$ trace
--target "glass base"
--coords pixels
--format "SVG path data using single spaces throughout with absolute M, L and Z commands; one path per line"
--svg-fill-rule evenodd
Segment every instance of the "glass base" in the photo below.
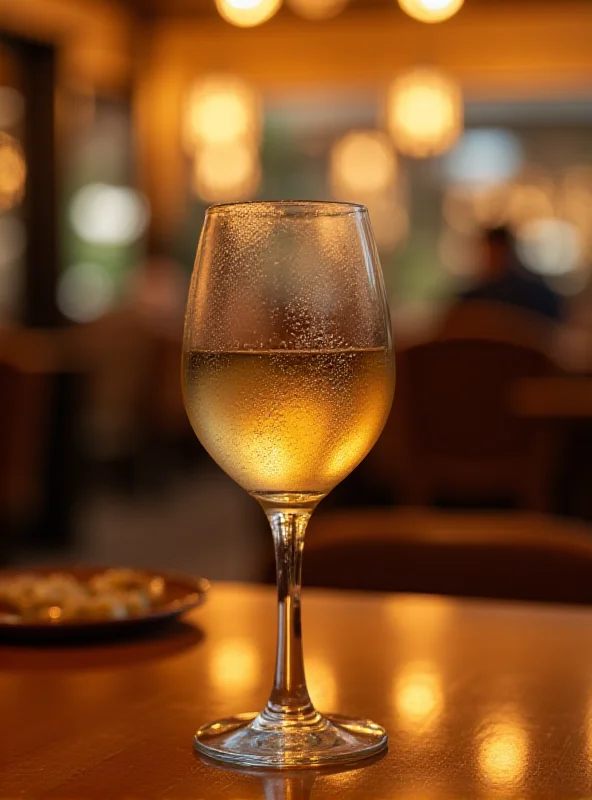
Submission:
M 336 764 L 352 763 L 379 753 L 387 748 L 388 740 L 385 729 L 369 720 L 356 720 L 340 715 L 316 715 L 313 723 L 270 727 L 261 714 L 250 713 L 237 715 L 205 725 L 198 730 L 194 738 L 194 748 L 206 756 L 232 764 L 275 769 L 324 766 Z

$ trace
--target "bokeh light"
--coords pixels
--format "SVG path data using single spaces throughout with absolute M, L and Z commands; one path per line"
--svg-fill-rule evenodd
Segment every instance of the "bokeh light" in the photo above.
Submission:
M 405 640 L 415 644 L 425 646 L 427 642 L 433 645 L 437 642 L 444 641 L 448 634 L 449 625 L 453 610 L 452 602 L 448 598 L 433 596 L 419 596 L 416 598 L 410 599 L 402 597 L 392 598 L 387 605 L 386 611 L 392 625 L 400 631 Z
M 513 715 L 506 718 L 493 718 L 484 725 L 479 750 L 479 766 L 485 780 L 494 787 L 507 789 L 516 788 L 520 785 L 526 769 L 528 749 L 528 741 L 526 733 L 520 721 Z
M 569 179 L 565 179 L 561 188 L 560 203 L 563 215 L 579 227 L 585 229 L 590 228 L 592 224 L 592 192 L 586 188 L 573 185 Z
M 74 231 L 81 239 L 94 244 L 127 246 L 139 239 L 146 229 L 150 216 L 148 202 L 144 196 L 130 187 L 109 185 L 101 183 L 88 184 L 77 191 L 72 199 L 69 210 L 69 218 Z
M 258 154 L 255 149 L 242 142 L 236 142 L 229 145 L 203 148 L 196 156 L 194 165 L 193 186 L 195 193 L 207 202 L 219 202 L 244 200 L 253 197 L 257 190 L 261 176 Z
M 261 124 L 261 107 L 259 95 L 250 84 L 240 78 L 230 75 L 211 75 L 195 83 L 188 96 L 185 120 L 184 143 L 188 151 L 192 153 L 200 146 L 224 145 L 240 140 L 257 143 Z
M 209 671 L 210 681 L 213 687 L 222 693 L 253 690 L 258 684 L 261 671 L 261 659 L 254 642 L 244 637 L 235 637 L 216 641 L 212 646 L 212 654 L 209 663 Z
M 554 201 L 554 191 L 551 179 L 542 179 L 531 182 L 519 182 L 511 185 L 507 205 L 507 217 L 511 226 L 516 229 L 530 222 L 555 216 Z
M 387 125 L 396 147 L 403 154 L 418 158 L 423 158 L 437 155 L 447 151 L 457 140 L 463 131 L 463 100 L 460 86 L 452 79 L 439 71 L 419 67 L 400 76 L 393 81 L 387 92 L 386 109 Z
M 397 159 L 391 140 L 384 132 L 373 129 L 361 129 L 348 132 L 334 144 L 331 151 L 329 178 L 333 195 L 337 200 L 358 202 L 365 205 L 368 209 L 376 242 L 383 251 L 391 250 L 401 243 L 408 233 L 409 223 L 408 214 L 397 193 Z
M 398 0 L 401 9 L 413 18 L 422 22 L 431 23 L 436 23 L 444 21 L 457 13 L 464 3 L 464 0 Z
M 332 149 L 330 159 L 330 178 L 334 193 L 338 196 L 355 195 L 359 193 L 372 193 L 381 192 L 393 185 L 396 175 L 396 158 L 389 137 L 381 131 L 369 129 L 351 131 L 336 142 Z
M 337 684 L 333 668 L 330 660 L 318 655 L 312 655 L 307 657 L 305 666 L 307 683 L 308 690 L 314 705 L 324 711 L 330 711 L 337 705 Z
M 468 235 L 445 225 L 438 238 L 437 247 L 440 263 L 449 274 L 459 278 L 471 278 L 480 272 L 480 255 L 478 241 L 475 236 Z
M 580 268 L 568 273 L 557 275 L 547 275 L 543 276 L 545 283 L 556 292 L 566 297 L 576 296 L 582 292 L 588 286 L 591 277 L 589 268 Z M 574 365 L 574 371 L 583 371 L 587 367 L 578 367 Z M 569 332 L 567 334 L 569 338 Z
M 368 209 L 372 228 L 375 240 L 379 248 L 383 251 L 390 251 L 395 249 L 406 239 L 409 232 L 409 216 L 405 207 L 391 194 L 385 194 L 364 198 L 364 202 Z
M 454 276 L 467 277 L 474 273 L 477 260 L 474 255 L 477 238 L 482 228 L 507 224 L 515 234 L 519 259 L 528 270 L 537 274 L 555 291 L 567 297 L 579 294 L 590 284 L 592 255 L 592 168 L 587 165 L 577 165 L 556 176 L 535 165 L 525 165 L 520 174 L 512 180 L 496 183 L 466 181 L 450 185 L 445 191 L 442 210 L 446 225 L 440 235 L 438 249 L 442 266 Z
M 22 93 L 12 87 L 6 86 L 0 86 L 0 128 L 5 129 L 13 127 L 19 123 L 24 115 L 25 103 Z
M 467 184 L 452 184 L 445 192 L 443 202 L 443 215 L 446 221 L 452 228 L 460 233 L 471 235 L 481 228 L 508 225 L 515 230 L 530 222 L 555 216 L 552 184 L 542 183 L 506 182 L 489 186 L 471 186 Z
M 220 14 L 227 22 L 240 27 L 254 27 L 267 21 L 277 13 L 282 4 L 282 0 L 216 0 L 216 6 Z
M 396 678 L 393 686 L 392 697 L 393 704 L 401 727 L 408 730 L 424 732 L 436 726 L 444 707 L 444 700 L 441 679 L 434 665 L 422 661 L 409 663 L 402 672 Z
M 449 227 L 460 234 L 470 235 L 474 233 L 478 226 L 474 214 L 474 193 L 471 189 L 461 186 L 453 186 L 446 189 L 444 195 L 442 209 L 443 216 Z
M 582 253 L 581 242 L 579 231 L 572 223 L 556 218 L 534 220 L 519 228 L 517 232 L 517 248 L 519 256 L 525 265 L 534 272 L 546 276 L 560 276 L 573 272 L 580 266 Z
M 489 128 L 467 130 L 457 145 L 445 157 L 444 168 L 448 179 L 456 183 L 483 186 L 498 184 L 509 180 L 516 175 L 522 164 L 523 158 L 522 148 L 518 137 L 508 130 Z
M 65 317 L 75 322 L 84 323 L 97 319 L 107 312 L 112 305 L 115 295 L 115 287 L 113 279 L 104 267 L 95 263 L 79 263 L 66 268 L 60 277 L 57 285 L 56 298 L 58 308 Z
M 25 159 L 21 145 L 15 138 L 6 133 L 0 132 L 0 210 L 8 210 L 18 205 L 24 196 L 27 171 Z
M 510 222 L 509 215 L 509 207 L 511 200 L 513 189 L 512 184 L 502 184 L 484 188 L 480 188 L 475 190 L 472 197 L 473 208 L 472 213 L 478 226 L 483 227 L 493 227 L 506 224 Z
M 289 7 L 302 18 L 315 21 L 319 20 L 332 18 L 338 15 L 346 6 L 349 0 L 287 0 Z
M 565 171 L 559 190 L 559 199 L 558 203 L 563 218 L 572 223 L 578 228 L 582 241 L 582 248 L 587 259 L 592 262 L 592 167 L 587 165 L 577 165 Z

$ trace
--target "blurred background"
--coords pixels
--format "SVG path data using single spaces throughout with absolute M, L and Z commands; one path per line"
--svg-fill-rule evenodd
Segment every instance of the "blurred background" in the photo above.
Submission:
M 205 209 L 212 202 L 252 199 L 339 199 L 368 205 L 384 271 L 398 355 L 398 395 L 387 428 L 370 457 L 320 506 L 318 526 L 334 530 L 340 519 L 357 519 L 357 536 L 384 526 L 386 537 L 410 542 L 436 529 L 442 546 L 465 544 L 499 545 L 499 537 L 560 548 L 570 541 L 592 560 L 592 296 L 592 4 L 584 0 L 245 0 L 0 0 L 0 559 L 5 563 L 82 562 L 180 568 L 216 578 L 258 580 L 269 576 L 271 541 L 259 506 L 218 469 L 195 439 L 184 414 L 179 379 L 180 343 L 188 282 Z M 426 574 L 406 588 L 446 591 Z

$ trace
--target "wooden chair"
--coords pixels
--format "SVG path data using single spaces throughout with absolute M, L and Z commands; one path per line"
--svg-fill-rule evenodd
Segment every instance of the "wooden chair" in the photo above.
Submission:
M 304 585 L 348 589 L 432 593 L 447 595 L 578 603 L 592 603 L 592 528 L 576 521 L 527 512 L 465 513 L 408 508 L 352 510 L 313 515 L 305 546 Z
M 549 507 L 549 481 L 552 468 L 554 441 L 547 433 L 512 414 L 509 397 L 516 383 L 524 378 L 553 375 L 557 369 L 542 349 L 535 346 L 538 339 L 526 323 L 521 330 L 511 323 L 503 337 L 499 328 L 494 339 L 492 325 L 479 327 L 458 324 L 443 331 L 438 339 L 418 344 L 398 353 L 396 395 L 392 413 L 382 436 L 370 458 L 370 469 L 379 481 L 382 474 L 398 484 L 405 504 L 425 505 L 436 500 L 451 500 L 462 503 L 509 500 L 521 507 L 543 511 Z M 521 319 L 520 312 L 512 312 L 511 319 Z
M 546 354 L 552 351 L 558 334 L 558 325 L 538 314 L 504 304 L 482 301 L 465 301 L 454 306 L 441 320 L 437 333 L 438 339 L 482 339 L 521 345 Z

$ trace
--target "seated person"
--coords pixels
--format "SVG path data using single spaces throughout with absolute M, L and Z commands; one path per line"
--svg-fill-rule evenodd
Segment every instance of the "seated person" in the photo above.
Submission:
M 505 226 L 485 230 L 483 235 L 482 250 L 482 278 L 481 282 L 461 295 L 461 300 L 470 301 L 475 300 L 509 305 L 541 315 L 552 321 L 560 321 L 563 317 L 561 298 L 538 275 L 528 272 L 520 262 L 516 253 L 514 239 L 510 231 Z

